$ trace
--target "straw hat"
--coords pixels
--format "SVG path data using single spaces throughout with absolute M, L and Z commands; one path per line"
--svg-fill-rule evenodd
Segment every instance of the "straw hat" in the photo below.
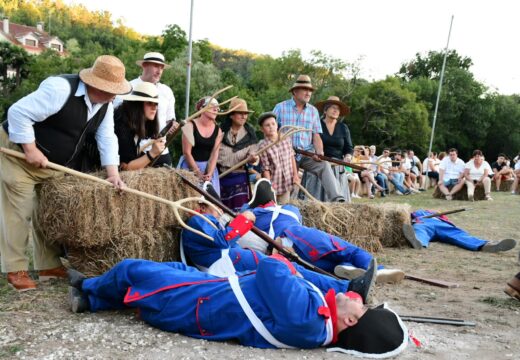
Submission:
M 255 112 L 253 111 L 248 110 L 247 103 L 245 100 L 238 98 L 236 98 L 231 100 L 229 105 L 229 109 L 233 109 L 234 107 L 239 106 L 231 113 L 251 113 Z
M 81 70 L 79 74 L 80 79 L 86 84 L 100 90 L 113 94 L 117 94 L 117 95 L 129 93 L 132 89 L 131 85 L 125 78 L 125 66 L 118 58 L 110 55 L 101 55 L 95 61 L 93 67 Z
M 172 66 L 170 65 L 165 63 L 165 59 L 163 55 L 161 53 L 157 52 L 150 52 L 145 54 L 142 60 L 135 61 L 138 66 L 142 66 L 144 62 L 148 62 L 155 63 L 163 65 L 165 69 L 169 68 Z
M 121 96 L 122 99 L 126 101 L 135 101 L 150 102 L 159 103 L 159 93 L 156 85 L 152 83 L 148 82 L 140 82 L 135 86 L 130 94 Z
M 339 97 L 335 96 L 329 96 L 327 100 L 324 100 L 319 102 L 315 104 L 315 107 L 320 111 L 318 112 L 323 113 L 323 110 L 326 105 L 333 104 L 339 106 L 340 110 L 340 116 L 346 116 L 350 114 L 350 107 L 348 106 L 344 103 L 340 101 Z
M 292 92 L 294 89 L 299 88 L 304 88 L 312 91 L 316 90 L 312 86 L 310 77 L 307 75 L 299 75 L 296 81 L 290 89 L 289 92 Z

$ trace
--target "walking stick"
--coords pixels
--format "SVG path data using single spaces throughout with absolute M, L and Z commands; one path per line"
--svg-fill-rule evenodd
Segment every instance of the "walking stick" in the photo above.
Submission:
M 267 145 L 263 148 L 257 151 L 255 155 L 259 155 L 275 145 L 279 143 L 288 137 L 294 134 L 299 132 L 312 131 L 311 129 L 307 129 L 300 127 L 287 125 L 281 127 L 278 131 L 278 139 L 274 142 Z M 246 158 L 233 166 L 219 175 L 219 179 L 223 177 L 235 170 L 243 166 L 248 162 L 249 158 Z M 284 129 L 289 129 L 287 132 L 282 134 L 282 130 L 286 130 Z
M 337 159 L 329 157 L 324 155 L 320 155 L 312 152 L 297 148 L 294 148 L 295 152 L 304 156 L 308 157 L 312 157 L 316 156 L 322 160 L 339 165 L 341 165 L 349 167 L 355 170 L 363 171 L 368 169 L 361 166 L 351 163 L 347 162 Z
M 204 220 L 216 229 L 217 227 L 208 219 L 194 210 L 184 207 L 183 204 L 192 201 L 202 201 L 206 204 L 211 206 L 217 210 L 216 206 L 206 200 L 202 200 L 197 197 L 191 197 L 174 201 L 168 200 L 151 194 L 127 187 L 123 187 L 121 190 L 138 196 L 162 203 L 172 207 L 176 220 L 185 228 L 196 233 L 201 236 L 212 241 L 214 240 L 212 237 L 188 226 L 180 217 L 179 210 L 182 210 L 190 214 L 202 217 Z M 66 167 L 52 162 L 48 162 L 47 168 L 62 172 L 84 179 L 96 182 L 108 186 L 113 187 L 113 184 L 106 180 L 98 177 L 75 170 Z M 26 160 L 25 154 L 20 152 L 2 147 L 0 147 L 0 152 L 19 159 Z
M 340 278 L 300 258 L 297 254 L 291 252 L 276 242 L 264 232 L 255 226 L 253 226 L 251 230 L 252 232 L 271 245 L 287 258 L 294 261 L 312 271 L 326 275 L 338 280 L 342 280 Z M 233 217 L 237 217 L 237 214 L 222 203 L 217 199 L 199 187 L 181 174 L 177 173 L 181 178 L 185 184 L 201 194 L 207 200 L 223 210 L 224 212 Z
M 210 100 L 207 105 L 185 119 L 180 121 L 178 126 L 171 135 L 167 141 L 165 145 L 165 149 L 169 147 L 182 127 L 205 112 L 207 112 L 211 107 L 211 100 Z M 211 99 L 215 98 L 220 94 L 229 89 L 233 87 L 233 85 L 230 85 L 217 91 L 211 95 Z M 223 112 L 219 112 L 218 115 L 225 115 L 230 113 L 237 109 L 241 105 L 236 105 L 236 106 Z M 141 152 L 149 146 L 153 144 L 154 140 L 151 140 L 140 148 Z M 219 104 L 219 106 L 223 105 L 228 103 L 238 96 L 234 96 Z M 151 168 L 162 154 L 162 151 L 149 165 Z

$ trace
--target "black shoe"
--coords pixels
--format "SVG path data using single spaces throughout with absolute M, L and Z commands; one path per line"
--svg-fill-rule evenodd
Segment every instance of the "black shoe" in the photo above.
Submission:
M 377 262 L 375 258 L 372 258 L 369 266 L 365 273 L 365 274 L 350 281 L 348 291 L 353 291 L 359 294 L 362 298 L 364 303 L 366 303 L 369 293 L 375 281 L 377 272 Z
M 262 178 L 256 182 L 253 192 L 252 198 L 250 202 L 248 203 L 251 208 L 255 208 L 259 206 L 264 205 L 272 201 L 276 204 L 276 194 L 272 186 L 270 181 L 264 178 Z
M 402 228 L 404 237 L 405 237 L 410 244 L 414 249 L 422 249 L 423 247 L 422 243 L 417 239 L 413 226 L 409 224 L 403 224 Z
M 498 242 L 489 242 L 483 246 L 482 245 L 481 251 L 485 252 L 489 252 L 493 253 L 507 251 L 513 249 L 516 245 L 516 240 L 512 239 L 505 239 Z
M 67 271 L 69 280 L 69 284 L 73 287 L 79 290 L 83 290 L 82 289 L 83 280 L 86 279 L 86 276 L 80 272 L 74 269 L 68 269 Z
M 385 191 L 382 191 L 381 193 L 381 197 L 386 197 Z
M 86 311 L 90 310 L 90 306 L 89 302 L 88 297 L 81 292 L 81 291 L 74 287 L 70 286 L 69 289 L 69 300 L 71 307 L 72 312 L 77 313 L 82 313 Z

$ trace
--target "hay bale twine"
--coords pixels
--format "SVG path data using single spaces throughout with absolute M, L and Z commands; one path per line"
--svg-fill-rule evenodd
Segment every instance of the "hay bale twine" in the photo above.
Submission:
M 167 205 L 127 193 L 120 194 L 112 188 L 102 184 L 71 176 L 66 176 L 43 184 L 39 192 L 39 203 L 37 215 L 40 229 L 46 240 L 62 244 L 67 247 L 82 248 L 98 248 L 116 244 L 132 234 L 151 234 L 167 227 L 174 227 L 178 225 L 171 208 Z M 122 179 L 129 187 L 173 201 L 192 196 L 199 196 L 195 191 L 184 185 L 175 170 L 158 168 L 121 172 Z M 192 174 L 181 170 L 190 180 L 197 181 Z M 98 173 L 98 177 L 105 178 L 104 174 Z M 185 221 L 187 215 L 181 213 Z
M 316 228 L 340 237 L 355 245 L 373 253 L 380 251 L 385 247 L 407 246 L 407 242 L 402 233 L 402 223 L 410 223 L 410 215 L 411 207 L 407 204 L 394 204 L 388 203 L 375 205 L 369 204 L 320 203 L 309 201 L 291 201 L 291 203 L 299 208 L 303 218 L 304 225 Z

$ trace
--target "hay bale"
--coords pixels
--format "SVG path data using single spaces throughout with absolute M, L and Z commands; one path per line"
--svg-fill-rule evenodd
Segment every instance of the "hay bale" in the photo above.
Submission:
M 466 184 L 461 188 L 462 189 L 452 196 L 453 200 L 468 201 L 467 188 Z M 474 200 L 477 201 L 481 200 L 485 200 L 485 194 L 484 189 L 482 184 L 475 186 L 474 196 Z M 434 191 L 432 196 L 435 198 L 441 199 L 445 199 L 445 195 L 441 192 L 438 186 L 437 186 Z M 450 190 L 453 187 L 449 187 Z
M 169 261 L 179 261 L 179 250 L 180 228 L 164 228 L 153 232 L 141 231 L 135 231 L 126 233 L 120 238 L 109 243 L 103 246 L 91 247 L 87 248 L 83 247 L 69 247 L 67 250 L 67 257 L 71 266 L 89 276 L 96 276 L 105 272 L 124 259 L 133 258 L 147 259 L 160 262 Z
M 40 228 L 44 237 L 49 241 L 56 242 L 72 248 L 99 248 L 117 244 L 131 234 L 150 234 L 163 229 L 177 226 L 177 222 L 170 207 L 166 205 L 131 194 L 126 193 L 120 194 L 113 189 L 105 185 L 72 176 L 66 176 L 60 179 L 45 183 L 39 191 L 40 200 L 37 214 Z M 199 196 L 193 190 L 182 184 L 182 180 L 176 175 L 176 171 L 168 169 L 143 169 L 145 170 L 121 172 L 121 177 L 129 187 L 171 200 L 176 200 L 191 196 Z M 183 175 L 195 181 L 193 175 L 183 170 Z M 103 178 L 104 174 L 96 174 Z
M 514 179 L 508 179 L 506 180 L 502 180 L 501 182 L 499 191 L 510 192 L 512 189 L 512 185 L 514 181 Z M 497 191 L 496 184 L 495 180 L 492 180 L 492 190 L 493 188 L 496 192 Z
M 394 204 L 388 203 L 375 205 L 367 204 L 321 203 L 329 210 L 325 211 L 323 207 L 312 201 L 291 201 L 291 203 L 298 207 L 302 215 L 304 224 L 338 236 L 359 247 L 373 253 L 380 251 L 385 247 L 406 246 L 407 242 L 402 233 L 402 223 L 410 223 L 410 206 L 406 204 Z M 337 218 L 341 219 L 343 223 L 337 221 L 329 214 L 334 214 Z

